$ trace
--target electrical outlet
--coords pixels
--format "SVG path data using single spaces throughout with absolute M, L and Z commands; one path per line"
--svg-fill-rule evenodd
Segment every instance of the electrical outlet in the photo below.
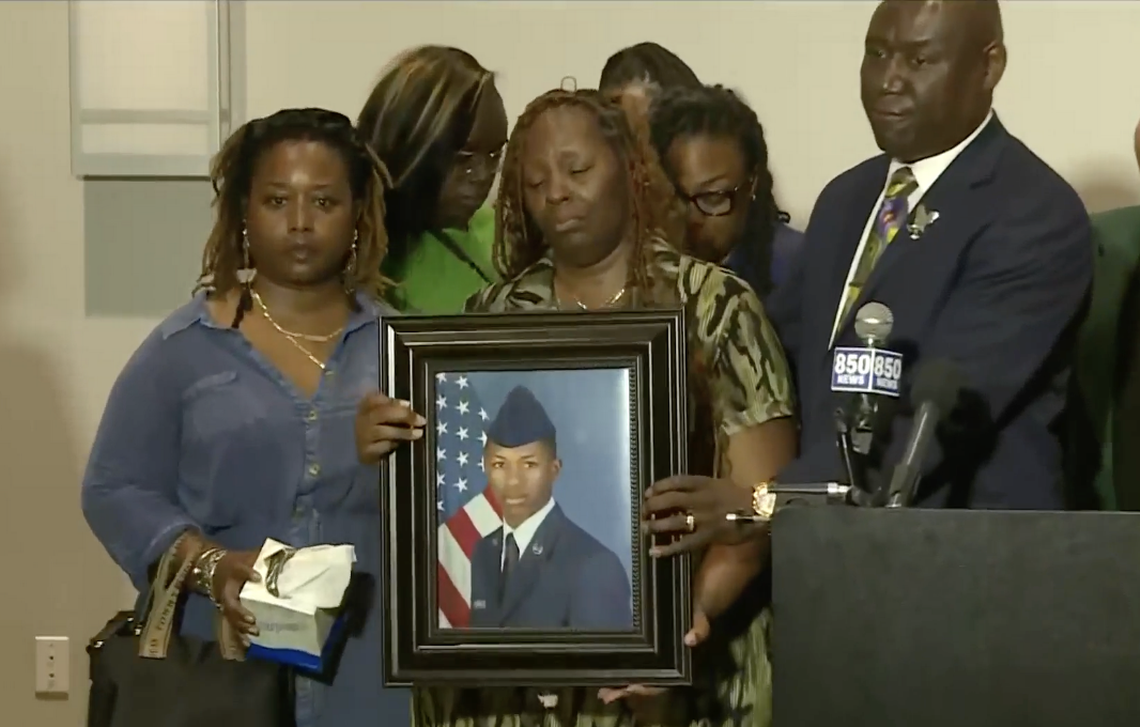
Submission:
M 41 695 L 64 696 L 69 693 L 69 637 L 37 636 L 35 640 L 35 681 L 36 693 Z

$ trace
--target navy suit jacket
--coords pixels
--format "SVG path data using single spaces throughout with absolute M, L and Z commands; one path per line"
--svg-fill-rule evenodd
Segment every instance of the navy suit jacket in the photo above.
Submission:
M 1089 218 L 1074 189 L 1005 129 L 995 117 L 949 166 L 921 199 L 921 206 L 940 215 L 914 240 L 905 226 L 884 251 L 852 311 L 871 299 L 886 304 L 894 314 L 893 332 L 887 347 L 904 354 L 903 402 L 918 361 L 945 358 L 959 365 L 966 377 L 960 432 L 976 436 L 940 441 L 925 463 L 916 505 L 1022 509 L 1065 509 L 1060 428 L 1078 321 L 1090 291 L 1094 258 Z M 795 366 L 802 410 L 801 455 L 777 478 L 785 483 L 845 480 L 836 445 L 835 412 L 838 401 L 829 386 L 833 352 L 828 343 L 846 275 L 888 173 L 889 159 L 880 155 L 845 172 L 827 185 L 814 207 L 793 277 L 776 290 L 766 307 Z M 902 406 L 887 433 L 888 443 L 876 476 L 887 477 L 900 458 L 913 418 L 907 407 Z M 838 330 L 835 346 L 859 346 L 851 313 Z
M 471 561 L 471 626 L 549 629 L 566 628 L 581 630 L 633 630 L 630 579 L 616 554 L 567 518 L 557 504 L 547 515 L 521 556 L 500 601 L 501 564 L 503 532 L 501 528 L 486 536 L 476 544 Z

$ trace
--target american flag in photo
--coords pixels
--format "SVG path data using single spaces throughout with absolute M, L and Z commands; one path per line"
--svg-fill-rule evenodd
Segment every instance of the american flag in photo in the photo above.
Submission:
M 469 624 L 471 589 L 471 554 L 478 541 L 502 526 L 501 511 L 488 488 L 483 463 L 483 449 L 486 442 L 485 426 L 490 423 L 490 417 L 465 375 L 458 373 L 438 373 L 436 377 L 436 452 L 435 469 L 438 521 L 438 537 L 437 588 L 441 627 L 463 628 Z

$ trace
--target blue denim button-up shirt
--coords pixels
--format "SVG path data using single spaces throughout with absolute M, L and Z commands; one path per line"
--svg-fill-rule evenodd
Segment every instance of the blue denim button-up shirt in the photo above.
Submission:
M 147 587 L 147 570 L 186 528 L 197 528 L 224 547 L 237 550 L 259 549 L 267 536 L 295 546 L 350 543 L 356 547 L 357 569 L 378 581 L 362 633 L 349 638 L 332 685 L 325 687 L 302 677 L 297 680 L 298 727 L 367 727 L 409 724 L 409 693 L 403 689 L 382 689 L 380 500 L 377 469 L 359 464 L 354 439 L 354 415 L 361 396 L 378 387 L 378 306 L 360 296 L 361 310 L 353 314 L 313 399 L 306 397 L 250 346 L 241 333 L 213 322 L 201 294 L 164 321 L 138 348 L 111 390 L 82 484 L 82 509 L 93 532 L 141 591 Z M 212 639 L 214 610 L 206 598 L 192 594 L 183 617 L 182 632 Z

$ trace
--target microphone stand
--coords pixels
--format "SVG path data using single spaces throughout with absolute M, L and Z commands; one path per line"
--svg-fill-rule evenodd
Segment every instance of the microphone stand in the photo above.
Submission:
M 829 482 L 786 484 L 776 482 L 768 490 L 776 496 L 776 511 L 786 507 L 834 505 L 861 507 L 869 506 L 872 498 L 871 494 L 846 483 Z
M 851 433 L 847 420 L 846 412 L 841 408 L 835 411 L 837 438 L 837 445 L 844 467 L 848 482 L 856 489 L 867 490 L 866 482 L 865 459 L 867 452 L 858 450 L 853 444 Z

